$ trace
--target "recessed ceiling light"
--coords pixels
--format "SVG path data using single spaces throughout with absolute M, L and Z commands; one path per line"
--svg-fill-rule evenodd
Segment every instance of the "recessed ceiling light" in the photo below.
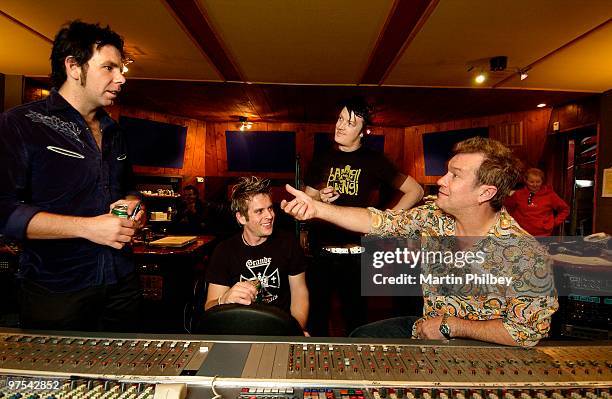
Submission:
M 486 75 L 483 73 L 479 73 L 474 79 L 477 84 L 479 84 L 483 83 L 486 79 Z
M 522 81 L 528 78 L 528 73 L 526 72 L 521 72 L 520 75 L 520 80 Z
M 547 104 L 545 103 L 541 103 L 537 105 L 538 108 L 542 108 L 547 106 Z

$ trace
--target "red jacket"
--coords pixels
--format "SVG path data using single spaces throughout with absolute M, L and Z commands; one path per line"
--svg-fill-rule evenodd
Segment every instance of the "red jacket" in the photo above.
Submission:
M 518 222 L 521 227 L 534 236 L 551 236 L 553 228 L 559 225 L 566 219 L 569 214 L 569 207 L 549 186 L 542 186 L 540 190 L 534 194 L 531 200 L 531 204 L 528 204 L 530 192 L 526 187 L 518 190 L 512 195 L 507 198 L 504 205 L 514 219 Z

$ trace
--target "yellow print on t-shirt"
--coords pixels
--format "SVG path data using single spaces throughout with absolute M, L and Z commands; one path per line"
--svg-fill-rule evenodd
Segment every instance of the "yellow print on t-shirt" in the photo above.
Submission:
M 327 186 L 331 186 L 340 194 L 357 196 L 359 192 L 359 177 L 362 169 L 351 169 L 351 165 L 347 165 L 343 168 L 337 168 L 331 167 L 327 183 Z

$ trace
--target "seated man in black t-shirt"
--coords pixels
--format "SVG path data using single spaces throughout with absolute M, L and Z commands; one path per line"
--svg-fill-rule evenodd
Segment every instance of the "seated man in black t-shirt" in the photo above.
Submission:
M 256 302 L 273 305 L 291 314 L 305 330 L 309 305 L 309 299 L 305 279 L 305 262 L 301 251 L 295 238 L 291 234 L 273 231 L 275 215 L 270 194 L 269 180 L 262 180 L 256 177 L 244 177 L 232 190 L 232 208 L 237 220 L 243 227 L 241 232 L 220 243 L 213 253 L 205 278 L 209 284 L 205 306 L 206 310 L 219 304 L 237 303 L 247 305 Z

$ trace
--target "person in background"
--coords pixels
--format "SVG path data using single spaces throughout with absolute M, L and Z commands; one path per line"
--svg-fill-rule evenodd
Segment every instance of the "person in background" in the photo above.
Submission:
M 17 107 L 2 114 L 0 120 L 0 232 L 23 243 L 18 275 L 21 280 L 21 327 L 34 329 L 128 331 L 136 327 L 141 291 L 128 245 L 136 231 L 145 224 L 144 209 L 135 214 L 139 199 L 127 197 L 133 187 L 125 137 L 119 126 L 103 109 L 114 103 L 126 80 L 123 74 L 123 39 L 108 27 L 73 21 L 59 31 L 54 40 L 51 52 L 51 79 L 54 87 L 46 99 Z M 129 218 L 120 218 L 109 211 L 117 205 L 126 205 Z
M 186 234 L 190 235 L 207 234 L 213 235 L 219 238 L 227 237 L 236 231 L 231 213 L 229 204 L 224 202 L 210 201 L 202 201 L 197 187 L 192 185 L 188 185 L 183 188 L 181 199 L 172 228 L 173 233 L 178 234 Z
M 176 230 L 183 234 L 200 234 L 204 232 L 207 224 L 204 206 L 202 202 L 199 198 L 199 191 L 194 185 L 188 185 L 183 188 L 181 199 L 176 218 Z
M 305 178 L 305 192 L 316 201 L 344 206 L 355 206 L 359 207 L 380 206 L 380 190 L 383 185 L 400 191 L 402 196 L 392 209 L 398 210 L 410 208 L 423 198 L 423 189 L 413 178 L 402 173 L 381 153 L 364 146 L 362 142 L 371 118 L 371 107 L 361 96 L 343 101 L 336 123 L 334 137 L 335 145 L 328 152 L 313 158 Z M 327 223 L 316 223 L 311 226 L 309 235 L 310 249 L 314 256 L 312 266 L 309 270 L 309 288 L 312 293 L 311 300 L 310 332 L 315 336 L 329 336 L 328 326 L 332 295 L 337 291 L 340 302 L 342 314 L 347 333 L 367 321 L 367 302 L 360 294 L 359 272 L 360 268 L 361 235 L 337 227 Z
M 543 185 L 544 179 L 544 172 L 536 168 L 529 168 L 525 174 L 525 187 L 515 191 L 512 195 L 507 198 L 504 204 L 506 208 L 519 225 L 533 236 L 550 236 L 555 228 L 561 225 L 568 216 L 570 211 L 569 207 L 549 186 Z
M 233 303 L 249 305 L 259 298 L 259 302 L 277 307 L 292 315 L 305 332 L 309 305 L 309 298 L 305 275 L 305 261 L 300 247 L 292 234 L 274 230 L 275 215 L 270 194 L 269 180 L 264 180 L 254 177 L 243 177 L 232 191 L 232 210 L 238 223 L 243 227 L 240 232 L 220 243 L 215 249 L 206 273 L 206 280 L 209 284 L 206 301 L 204 306 L 206 310 L 218 305 Z

